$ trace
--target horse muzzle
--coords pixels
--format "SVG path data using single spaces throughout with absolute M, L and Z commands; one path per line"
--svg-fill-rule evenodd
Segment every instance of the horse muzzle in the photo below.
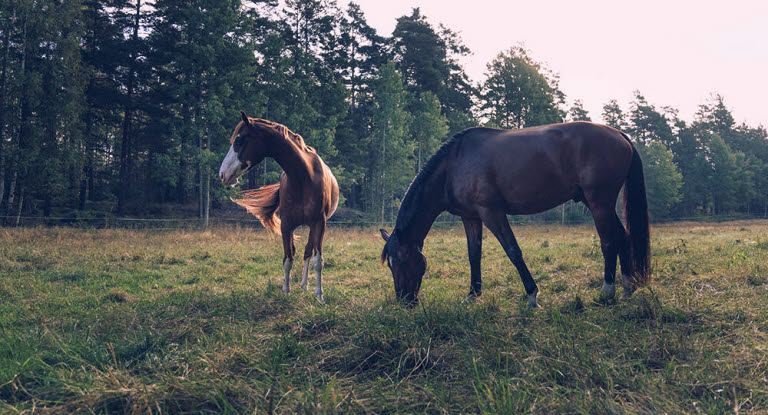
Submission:
M 224 172 L 219 172 L 219 177 L 223 185 L 234 187 L 239 183 L 239 179 L 237 175 L 228 175 Z

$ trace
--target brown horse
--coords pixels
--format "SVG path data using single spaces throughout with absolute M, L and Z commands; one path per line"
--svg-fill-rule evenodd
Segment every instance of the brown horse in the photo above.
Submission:
M 292 132 L 284 126 L 267 120 L 250 118 L 241 110 L 242 120 L 235 129 L 230 140 L 231 147 L 220 168 L 219 175 L 224 184 L 234 186 L 238 183 L 238 178 L 267 157 L 273 158 L 284 170 L 280 182 L 257 189 L 242 192 L 242 199 L 232 200 L 257 217 L 266 229 L 282 236 L 284 252 L 283 266 L 284 274 L 283 291 L 288 293 L 290 289 L 290 274 L 293 264 L 295 252 L 293 233 L 298 226 L 307 225 L 311 229 L 304 253 L 304 263 L 301 287 L 306 291 L 310 257 L 312 260 L 317 282 L 314 295 L 323 303 L 321 279 L 323 265 L 322 244 L 327 221 L 337 208 L 339 196 L 338 184 L 331 171 L 311 147 L 307 146 L 301 136 Z
M 538 289 L 523 259 L 521 251 L 506 218 L 507 214 L 531 214 L 548 210 L 571 199 L 584 202 L 591 212 L 599 235 L 605 263 L 602 296 L 606 300 L 614 297 L 617 254 L 620 260 L 625 297 L 631 295 L 636 287 L 647 284 L 650 278 L 649 255 L 649 223 L 642 162 L 636 150 L 626 135 L 610 127 L 583 122 L 576 122 L 515 130 L 501 130 L 486 128 L 472 128 L 459 133 L 441 147 L 412 182 L 401 204 L 394 230 L 391 235 L 382 229 L 381 234 L 386 242 L 381 257 L 392 271 L 396 296 L 410 304 L 415 304 L 427 261 L 422 252 L 423 241 L 437 216 L 444 211 L 461 216 L 466 232 L 471 273 L 470 301 L 481 294 L 481 278 L 480 267 L 483 223 L 495 235 L 519 273 L 527 293 L 529 306 L 536 307 Z M 625 187 L 624 198 L 626 231 L 614 210 L 621 186 Z

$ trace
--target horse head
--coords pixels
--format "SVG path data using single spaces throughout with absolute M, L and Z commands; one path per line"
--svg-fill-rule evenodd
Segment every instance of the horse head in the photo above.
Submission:
M 230 140 L 231 146 L 220 167 L 219 176 L 223 184 L 233 186 L 238 185 L 238 179 L 253 167 L 257 165 L 265 158 L 271 156 L 272 141 L 281 137 L 276 124 L 265 120 L 249 118 L 244 111 L 241 111 L 242 120 L 235 129 Z
M 397 298 L 410 306 L 415 305 L 418 301 L 418 293 L 423 276 L 426 270 L 426 259 L 422 252 L 422 248 L 420 244 L 402 240 L 399 229 L 394 231 L 391 235 L 381 228 L 381 236 L 386 242 L 382 252 L 381 258 L 382 262 L 386 262 L 392 273 Z

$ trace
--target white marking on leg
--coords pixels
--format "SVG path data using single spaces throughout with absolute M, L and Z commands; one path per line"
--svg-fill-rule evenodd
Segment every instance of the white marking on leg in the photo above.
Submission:
M 470 303 L 475 301 L 479 296 L 477 295 L 473 292 L 472 292 L 461 302 L 464 304 Z
M 318 254 L 312 258 L 317 281 L 317 284 L 315 290 L 315 295 L 318 300 L 322 303 L 324 302 L 323 296 L 322 285 L 322 278 L 321 276 L 324 263 L 322 255 Z
M 622 274 L 622 278 L 621 282 L 624 289 L 623 294 L 623 298 L 630 298 L 636 289 L 630 277 L 624 274 Z
M 537 291 L 533 293 L 528 295 L 528 307 L 533 308 L 540 308 L 540 307 L 537 302 Z
M 290 274 L 292 267 L 294 261 L 290 258 L 286 258 L 283 265 L 284 275 L 283 290 L 286 294 L 290 292 Z
M 608 283 L 604 281 L 602 288 L 602 292 L 601 299 L 606 300 L 611 300 L 614 298 L 615 294 L 615 284 L 608 284 Z
M 302 272 L 301 289 L 307 292 L 308 288 L 308 277 L 309 265 L 310 257 L 308 257 L 304 259 L 304 263 Z

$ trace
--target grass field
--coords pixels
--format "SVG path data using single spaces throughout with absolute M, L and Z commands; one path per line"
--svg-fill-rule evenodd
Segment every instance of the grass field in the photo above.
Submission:
M 602 258 L 593 227 L 526 226 L 515 229 L 531 271 L 539 284 L 541 310 L 526 309 L 522 283 L 496 241 L 485 231 L 483 297 L 471 305 L 461 304 L 470 284 L 463 229 L 433 230 L 424 245 L 429 264 L 418 307 L 409 310 L 394 303 L 391 273 L 377 262 L 382 244 L 377 230 L 330 229 L 326 237 L 324 284 L 326 305 L 318 304 L 311 293 L 297 290 L 300 265 L 294 268 L 293 292 L 282 294 L 280 241 L 260 231 L 232 228 L 209 231 L 138 232 L 121 230 L 77 230 L 61 228 L 0 229 L 0 413 L 170 413 L 193 412 L 220 413 L 556 413 L 766 413 L 768 404 L 768 221 L 657 226 L 652 229 L 654 279 L 652 290 L 640 289 L 633 298 L 605 306 L 596 302 L 602 281 Z M 306 231 L 296 245 L 303 247 Z

